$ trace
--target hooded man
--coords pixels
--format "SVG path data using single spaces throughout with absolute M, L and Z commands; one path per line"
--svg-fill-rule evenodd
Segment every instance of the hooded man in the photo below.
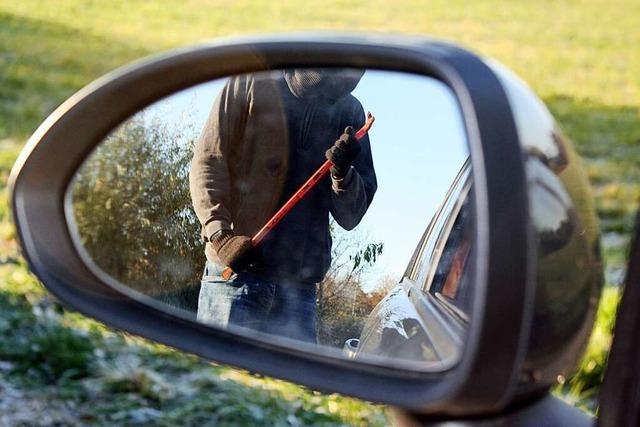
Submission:
M 231 323 L 269 333 L 312 342 L 316 342 L 316 288 L 327 272 L 331 259 L 330 213 L 341 227 L 351 230 L 359 223 L 371 203 L 377 186 L 368 136 L 356 141 L 354 129 L 364 125 L 365 115 L 361 104 L 351 93 L 363 75 L 363 70 L 295 69 L 276 72 L 238 76 L 230 79 L 214 103 L 212 111 L 196 144 L 190 177 L 190 190 L 195 211 L 201 223 L 207 259 L 198 305 L 198 320 L 220 326 Z M 334 163 L 329 177 L 325 178 L 299 202 L 256 248 L 251 247 L 250 239 L 291 195 L 299 188 L 324 161 L 325 157 Z M 235 273 L 229 280 L 222 279 L 221 274 L 226 265 L 232 267 Z

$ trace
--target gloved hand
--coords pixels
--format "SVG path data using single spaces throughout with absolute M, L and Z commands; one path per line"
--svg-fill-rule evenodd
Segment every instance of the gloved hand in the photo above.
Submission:
M 354 129 L 350 126 L 345 128 L 344 132 L 331 148 L 327 150 L 325 154 L 326 158 L 333 163 L 331 170 L 332 175 L 337 178 L 343 178 L 346 174 L 351 166 L 355 161 L 361 150 L 360 144 L 356 138 Z
M 235 236 L 230 230 L 224 230 L 213 235 L 210 241 L 219 258 L 225 265 L 230 267 L 234 270 L 239 270 L 244 266 L 243 259 L 247 252 L 252 249 L 251 238 L 244 236 Z

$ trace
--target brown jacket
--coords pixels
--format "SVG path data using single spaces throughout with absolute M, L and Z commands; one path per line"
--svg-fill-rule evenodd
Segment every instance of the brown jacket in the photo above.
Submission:
M 234 229 L 235 234 L 251 236 L 259 230 L 277 208 L 286 175 L 288 158 L 287 129 L 278 91 L 270 79 L 255 79 L 249 76 L 241 76 L 233 79 L 225 86 L 214 105 L 211 113 L 195 146 L 190 179 L 190 190 L 195 211 L 203 227 L 202 234 L 206 241 L 220 229 Z M 207 243 L 207 257 L 214 260 L 218 258 Z M 245 124 L 244 128 L 238 128 L 238 124 Z M 253 120 L 245 120 L 250 115 Z

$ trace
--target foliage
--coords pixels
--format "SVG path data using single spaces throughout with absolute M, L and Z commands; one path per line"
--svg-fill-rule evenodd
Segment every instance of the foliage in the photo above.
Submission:
M 386 289 L 369 293 L 365 293 L 358 282 L 354 281 L 348 283 L 349 287 L 326 280 L 322 282 L 326 291 L 330 293 L 318 310 L 319 323 L 318 330 L 318 339 L 320 344 L 341 348 L 348 339 L 360 337 L 366 318 L 386 294 Z
M 597 395 L 605 373 L 608 351 L 611 344 L 613 327 L 615 322 L 615 316 L 620 298 L 620 288 L 611 286 L 604 289 L 597 315 L 595 327 L 584 355 L 575 374 L 567 380 L 561 379 L 561 384 L 555 388 L 554 393 L 565 398 L 569 402 L 590 412 L 595 412 L 597 408 Z
M 373 266 L 383 251 L 384 243 L 366 243 L 367 239 L 361 232 L 355 231 L 346 232 L 342 230 L 332 221 L 330 225 L 332 236 L 332 258 L 330 268 L 318 289 L 318 341 L 322 344 L 342 348 L 346 340 L 359 337 L 367 317 L 385 294 L 387 289 L 376 288 L 373 292 L 366 293 L 363 289 L 363 277 Z
M 196 309 L 200 277 L 204 262 L 203 247 L 199 233 L 200 226 L 193 211 L 188 186 L 188 174 L 192 153 L 193 142 L 177 132 L 188 132 L 190 129 L 174 129 L 156 119 L 146 124 L 144 114 L 138 114 L 115 130 L 90 156 L 77 175 L 73 187 L 73 210 L 76 226 L 84 247 L 97 265 L 114 278 L 138 291 L 183 308 Z
M 52 297 L 47 294 L 28 272 L 26 266 L 21 259 L 13 263 L 0 266 L 0 354 L 0 379 L 4 376 L 18 384 L 29 387 L 43 385 L 48 385 L 64 387 L 59 396 L 74 396 L 77 389 L 77 380 L 87 376 L 95 363 L 93 330 L 88 329 L 70 328 L 63 316 L 64 310 Z
M 42 381 L 48 383 L 55 383 L 63 379 L 71 379 L 85 376 L 89 369 L 93 354 L 93 347 L 85 332 L 66 328 L 56 321 L 57 315 L 52 307 L 44 309 L 40 306 L 34 306 L 33 310 L 29 311 L 30 305 L 22 296 L 0 294 L 0 306 L 4 309 L 10 308 L 0 320 L 0 334 L 3 338 L 0 342 L 0 358 L 11 363 L 11 373 L 28 377 L 35 381 Z
M 365 248 L 357 250 L 354 255 L 349 255 L 349 259 L 353 261 L 353 266 L 352 268 L 354 271 L 365 265 L 373 265 L 377 261 L 377 257 L 381 255 L 384 247 L 383 243 L 370 243 L 366 244 Z

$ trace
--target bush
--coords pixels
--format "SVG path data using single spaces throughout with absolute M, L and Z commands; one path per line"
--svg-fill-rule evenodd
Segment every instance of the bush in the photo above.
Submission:
M 197 307 L 200 276 L 205 262 L 203 244 L 200 237 L 200 226 L 191 205 L 188 176 L 194 140 L 186 135 L 194 132 L 184 128 L 176 129 L 155 121 L 150 124 L 142 113 L 127 121 L 111 134 L 88 159 L 77 174 L 73 188 L 73 211 L 78 233 L 83 245 L 95 263 L 108 274 L 129 287 L 167 303 L 194 311 Z

